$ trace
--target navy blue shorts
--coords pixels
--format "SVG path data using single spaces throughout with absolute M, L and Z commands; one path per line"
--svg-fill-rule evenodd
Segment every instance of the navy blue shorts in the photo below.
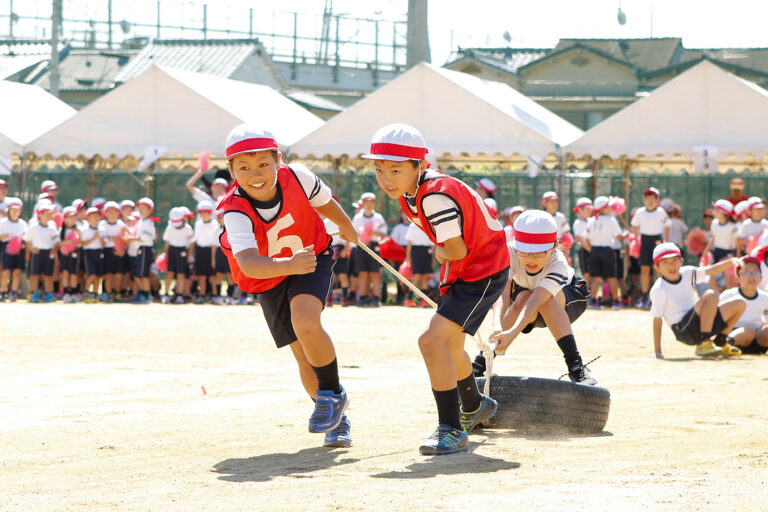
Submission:
M 104 274 L 117 274 L 127 272 L 127 262 L 122 254 L 121 256 L 114 253 L 114 248 L 107 247 L 103 249 L 104 259 Z
M 183 275 L 187 277 L 189 276 L 188 254 L 188 249 L 185 247 L 173 246 L 169 246 L 167 257 L 167 272 L 170 272 Z
M 656 245 L 662 242 L 662 235 L 641 235 L 641 248 L 639 260 L 639 264 L 642 266 L 653 266 L 653 251 Z
M 605 246 L 593 246 L 590 253 L 589 262 L 589 273 L 592 278 L 596 277 L 605 279 L 617 277 L 616 264 L 616 255 L 612 248 Z
M 430 252 L 431 246 L 419 246 L 411 245 L 411 269 L 413 274 L 431 274 L 433 270 L 433 260 L 432 255 Z
M 582 275 L 588 275 L 590 272 L 589 261 L 590 263 L 590 252 L 583 248 L 579 248 L 579 256 L 580 268 Z
M 694 308 L 691 308 L 679 322 L 671 326 L 671 328 L 677 340 L 688 345 L 697 345 L 705 340 L 701 333 L 701 323 L 700 316 L 696 313 Z M 723 318 L 718 307 L 713 323 L 712 330 L 713 334 L 719 333 L 726 328 L 727 324 Z
M 79 270 L 80 262 L 80 252 L 77 250 L 75 250 L 70 253 L 65 255 L 59 252 L 60 272 L 67 272 L 71 274 L 77 274 Z
M 380 272 L 380 264 L 366 252 L 363 249 L 357 248 L 356 255 L 355 267 L 358 273 L 363 272 Z M 367 246 L 378 255 L 378 242 L 371 241 Z
M 26 250 L 23 246 L 18 254 L 12 255 L 5 251 L 3 252 L 2 266 L 3 270 L 19 270 L 23 271 L 25 269 L 26 257 Z
M 226 255 L 222 251 L 221 247 L 217 247 L 215 254 L 215 273 L 226 274 L 230 272 L 229 265 Z
M 30 259 L 29 275 L 40 275 L 48 277 L 52 277 L 54 273 L 55 259 L 55 253 L 49 249 L 40 249 L 37 254 L 31 254 Z
M 735 256 L 735 249 L 726 249 L 715 247 L 711 250 L 712 254 L 712 262 L 715 263 L 720 261 L 726 258 Z
M 312 274 L 291 275 L 279 283 L 275 288 L 259 294 L 259 302 L 276 345 L 279 348 L 286 346 L 297 340 L 291 319 L 290 302 L 295 296 L 305 294 L 317 297 L 324 306 L 331 287 L 334 263 L 332 249 L 328 248 L 317 256 L 317 265 L 315 270 Z
M 437 313 L 462 327 L 463 332 L 473 335 L 477 332 L 486 315 L 503 291 L 507 282 L 509 269 L 507 268 L 481 280 L 470 282 L 459 280 L 449 286 L 446 293 L 440 296 Z
M 84 267 L 86 276 L 94 275 L 100 277 L 104 275 L 104 255 L 102 249 L 85 249 L 83 252 Z
M 768 347 L 759 344 L 755 338 L 749 345 L 745 346 L 740 346 L 743 354 L 749 354 L 753 355 L 764 354 L 768 351 Z
M 562 290 L 565 298 L 565 311 L 571 324 L 577 320 L 582 315 L 586 309 L 590 293 L 588 286 L 585 280 L 574 276 L 569 284 L 564 286 Z M 525 327 L 522 332 L 526 334 L 531 332 L 535 328 L 541 328 L 546 327 L 546 323 L 540 313 L 536 319 Z M 512 303 L 516 300 L 517 296 L 528 288 L 517 286 L 511 291 L 510 298 Z
M 349 276 L 353 277 L 357 277 L 358 273 L 357 264 L 357 253 L 363 251 L 355 245 L 350 248 L 349 256 L 348 271 Z
M 616 260 L 616 277 L 620 280 L 624 279 L 624 259 L 622 255 L 621 249 L 613 249 L 615 254 Z
M 349 274 L 349 253 L 343 257 L 341 255 L 345 249 L 345 245 L 335 245 L 331 248 L 333 249 L 334 258 L 336 262 L 334 268 L 334 272 L 336 275 L 345 274 Z
M 213 247 L 205 247 L 195 244 L 194 251 L 194 271 L 196 276 L 210 276 L 215 274 L 215 271 L 213 267 Z
M 132 273 L 133 277 L 144 278 L 150 277 L 150 268 L 153 262 L 153 249 L 149 246 L 140 246 L 137 255 L 133 260 Z
M 2 264 L 5 252 L 5 248 L 7 244 L 7 241 L 0 241 L 0 266 L 2 266 Z

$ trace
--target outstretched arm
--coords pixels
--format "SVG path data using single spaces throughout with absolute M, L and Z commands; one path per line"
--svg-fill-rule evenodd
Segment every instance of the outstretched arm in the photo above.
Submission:
M 527 325 L 535 320 L 541 307 L 546 301 L 554 298 L 549 291 L 541 287 L 536 287 L 530 294 L 521 311 L 511 328 L 504 331 L 491 333 L 490 341 L 498 341 L 498 351 L 503 352 L 511 344 Z
M 663 356 L 661 348 L 662 321 L 662 317 L 653 317 L 653 328 L 654 350 L 654 354 L 655 358 L 659 359 L 663 359 Z
M 204 175 L 205 171 L 199 169 L 196 173 L 191 176 L 185 185 L 186 189 L 192 194 L 194 195 L 195 191 L 195 183 Z
M 313 272 L 316 266 L 316 256 L 314 252 L 314 246 L 311 245 L 298 251 L 290 257 L 276 258 L 264 256 L 260 255 L 258 249 L 246 249 L 236 254 L 235 258 L 241 271 L 246 275 L 253 278 L 264 279 L 295 274 L 307 274 Z
M 319 207 L 315 207 L 315 210 L 336 224 L 339 228 L 340 237 L 349 242 L 356 243 L 358 242 L 358 236 L 357 231 L 349 218 L 338 203 L 333 198 L 329 202 L 324 205 Z

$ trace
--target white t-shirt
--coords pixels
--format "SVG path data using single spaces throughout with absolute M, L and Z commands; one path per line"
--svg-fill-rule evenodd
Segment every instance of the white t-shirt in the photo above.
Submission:
M 424 231 L 418 226 L 414 223 L 411 223 L 408 227 L 405 238 L 406 238 L 406 246 L 408 241 L 414 246 L 431 246 L 433 245 L 431 241 Z
M 109 223 L 106 219 L 100 221 L 98 227 L 100 235 L 104 241 L 104 246 L 107 248 L 115 248 L 115 242 L 109 238 L 111 238 L 120 236 L 126 226 L 122 220 L 118 220 L 113 224 Z
M 7 205 L 8 201 L 8 197 L 7 196 L 1 201 L 0 202 L 0 212 L 7 215 L 7 211 L 8 209 Z
M 573 228 L 572 232 L 575 237 L 580 237 L 584 240 L 587 227 L 589 220 L 587 219 L 578 218 L 574 221 Z
M 28 229 L 28 225 L 26 221 L 20 218 L 15 222 L 10 220 L 10 218 L 2 218 L 0 221 L 0 235 L 8 235 L 8 240 L 12 238 L 18 238 L 25 239 Z
M 438 243 L 442 243 L 449 239 L 457 237 L 462 235 L 462 228 L 460 220 L 460 209 L 458 205 L 450 196 L 440 193 L 435 193 L 429 195 L 422 200 L 422 207 L 425 215 L 429 220 L 430 224 L 435 231 L 435 236 Z M 415 198 L 406 195 L 406 202 L 411 212 L 416 214 Z
M 327 218 L 323 218 L 324 225 L 327 233 L 332 235 L 332 239 L 331 246 L 344 245 L 346 241 L 340 237 L 339 232 L 339 227 L 334 222 Z
M 373 222 L 373 232 L 377 232 L 387 234 L 387 228 L 386 221 L 380 213 L 374 211 L 370 216 L 366 216 L 362 210 L 354 216 L 352 220 L 353 226 L 359 231 L 365 228 L 369 223 Z M 382 238 L 379 236 L 371 233 L 371 241 L 375 241 L 377 242 Z
M 766 227 L 768 227 L 768 220 L 762 219 L 756 222 L 749 218 L 742 223 L 738 229 L 737 236 L 742 239 L 746 239 L 757 235 L 761 235 Z
M 406 247 L 407 243 L 406 235 L 410 224 L 408 225 L 401 222 L 394 226 L 390 234 L 391 239 L 396 243 L 401 246 Z
M 748 297 L 743 294 L 739 288 L 731 288 L 726 290 L 721 294 L 719 303 L 721 304 L 734 297 L 739 297 L 745 300 L 746 304 L 746 309 L 734 326 L 737 328 L 741 327 L 753 329 L 757 329 L 767 323 L 768 315 L 768 293 L 762 290 L 757 289 L 757 294 L 753 297 Z
M 184 223 L 179 227 L 175 227 L 170 224 L 166 227 L 163 236 L 163 240 L 169 243 L 170 246 L 188 248 L 194 239 L 194 231 L 192 227 L 186 223 Z
M 39 223 L 29 227 L 24 241 L 30 242 L 33 248 L 40 249 L 53 249 L 59 240 L 59 231 L 54 221 L 49 221 L 46 226 Z
M 651 316 L 655 318 L 663 317 L 667 324 L 671 326 L 679 322 L 695 304 L 699 298 L 696 288 L 696 284 L 707 283 L 709 278 L 704 267 L 696 267 L 688 265 L 680 267 L 680 281 L 673 283 L 660 276 L 650 290 L 651 310 Z
M 683 247 L 684 239 L 685 234 L 688 232 L 688 228 L 686 224 L 680 219 L 676 218 L 671 218 L 669 222 L 669 242 L 675 243 L 679 247 Z
M 246 214 L 235 211 L 230 211 L 223 214 L 225 228 L 227 232 L 227 238 L 231 246 L 233 255 L 247 249 L 254 249 L 258 248 L 250 218 Z M 310 206 L 314 208 L 322 207 L 332 199 L 331 189 L 321 181 L 317 176 L 304 166 L 300 164 L 291 164 L 290 168 L 293 170 L 309 201 Z M 276 202 L 264 208 L 257 208 L 256 210 L 260 217 L 268 221 L 272 220 L 280 212 L 281 202 Z M 239 191 L 234 192 L 240 196 Z
M 153 220 L 149 218 L 145 218 L 139 221 L 138 230 L 138 236 L 141 240 L 140 245 L 145 247 L 149 247 L 153 246 L 156 236 L 156 231 L 155 224 Z
M 520 261 L 516 250 L 512 244 L 506 244 L 510 255 L 510 267 L 509 280 L 513 281 L 520 286 L 532 290 L 537 287 L 541 287 L 547 290 L 554 296 L 565 286 L 570 283 L 574 275 L 574 269 L 568 265 L 566 258 L 560 250 L 554 250 L 549 259 L 542 269 L 537 273 L 532 275 L 527 272 L 524 265 Z
M 736 246 L 735 241 L 738 227 L 735 223 L 729 222 L 722 224 L 718 221 L 712 222 L 710 230 L 711 236 L 714 241 L 714 248 L 729 250 L 735 249 Z
M 593 247 L 606 247 L 613 248 L 616 238 L 623 232 L 617 221 L 614 217 L 607 215 L 600 215 L 591 219 L 588 223 L 585 236 Z
M 219 246 L 219 236 L 223 229 L 220 224 L 213 218 L 207 222 L 200 220 L 195 223 L 194 234 L 194 241 L 198 246 L 205 247 L 215 247 Z
M 566 217 L 562 212 L 556 211 L 553 216 L 555 220 L 557 227 L 557 237 L 559 241 L 565 233 L 570 231 L 570 227 L 568 221 Z
M 138 255 L 138 251 L 141 244 L 141 240 L 129 242 L 127 247 L 126 252 L 129 256 L 134 257 Z M 138 236 L 138 231 L 140 227 L 138 222 L 132 226 L 125 225 L 128 230 L 128 236 L 132 238 Z
M 95 237 L 99 232 L 98 226 L 97 228 L 91 227 L 88 223 L 84 228 L 80 229 L 80 237 L 83 248 L 87 250 L 98 249 L 102 249 L 103 247 L 102 242 Z
M 653 211 L 649 211 L 644 207 L 638 208 L 630 223 L 634 227 L 638 227 L 638 231 L 640 235 L 644 235 L 655 236 L 664 234 L 664 228 L 669 225 L 669 219 L 667 213 L 661 208 L 657 206 Z

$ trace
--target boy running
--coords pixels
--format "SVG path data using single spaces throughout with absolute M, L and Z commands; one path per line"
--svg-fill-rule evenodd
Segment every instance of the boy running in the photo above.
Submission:
M 496 412 L 497 405 L 494 400 L 479 393 L 473 373 L 471 362 L 464 349 L 465 333 L 474 335 L 506 284 L 509 264 L 505 249 L 505 236 L 501 224 L 491 215 L 481 197 L 466 184 L 437 170 L 428 169 L 426 144 L 421 134 L 413 127 L 403 124 L 392 124 L 383 127 L 374 134 L 369 154 L 362 157 L 374 161 L 378 184 L 390 198 L 399 200 L 402 211 L 436 243 L 435 256 L 441 264 L 440 304 L 427 329 L 419 338 L 419 347 L 426 364 L 438 411 L 439 424 L 436 430 L 419 448 L 422 455 L 440 455 L 466 450 L 469 431 Z

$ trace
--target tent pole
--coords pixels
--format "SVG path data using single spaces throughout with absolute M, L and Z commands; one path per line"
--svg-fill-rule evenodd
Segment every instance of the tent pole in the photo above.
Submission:
M 86 159 L 86 181 L 87 197 L 89 201 L 96 197 L 94 188 L 96 184 L 94 164 L 95 156 L 94 158 Z
M 557 193 L 560 198 L 560 207 L 561 209 L 565 208 L 567 212 L 570 207 L 570 204 L 565 204 L 567 201 L 563 201 L 564 197 L 564 193 L 565 169 L 565 156 L 560 145 L 556 144 L 556 154 L 558 161 L 557 191 Z
M 19 178 L 20 184 L 19 197 L 25 197 L 26 183 L 27 179 L 26 178 L 26 160 L 27 154 L 24 152 L 22 152 L 21 157 L 21 172 Z
M 631 172 L 632 160 L 628 158 L 625 158 L 623 164 L 623 195 L 626 205 L 629 205 L 629 198 L 631 185 L 630 172 Z
M 145 195 L 154 201 L 155 188 L 154 171 L 155 167 L 155 163 L 152 163 L 147 169 L 145 175 Z
M 339 192 L 340 180 L 340 176 L 341 158 L 334 159 L 333 174 L 333 189 L 334 193 L 338 194 Z
M 599 160 L 592 158 L 591 162 L 592 172 L 592 178 L 590 186 L 590 193 L 592 198 L 597 197 L 598 192 L 598 183 L 600 171 L 599 164 Z

